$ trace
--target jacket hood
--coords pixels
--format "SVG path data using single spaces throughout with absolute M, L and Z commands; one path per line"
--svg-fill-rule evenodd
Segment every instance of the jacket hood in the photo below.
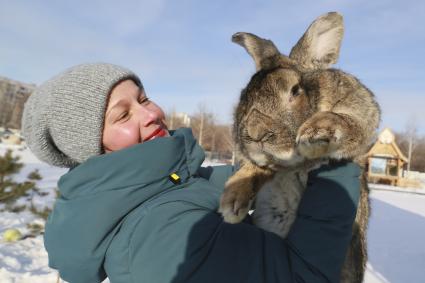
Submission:
M 204 159 L 204 152 L 194 138 L 190 129 L 180 129 L 171 133 L 170 137 L 156 139 L 115 152 L 94 157 L 74 168 L 60 178 L 58 183 L 60 195 L 46 224 L 45 235 L 45 246 L 48 252 L 50 266 L 59 270 L 62 278 L 66 280 L 72 275 L 74 281 L 81 282 L 101 282 L 106 276 L 103 266 L 105 254 L 114 236 L 119 230 L 123 220 L 129 212 L 159 194 L 165 192 L 174 185 L 169 178 L 170 174 L 175 173 L 180 176 L 182 182 L 196 174 Z M 79 274 L 80 278 L 76 279 L 74 274 Z

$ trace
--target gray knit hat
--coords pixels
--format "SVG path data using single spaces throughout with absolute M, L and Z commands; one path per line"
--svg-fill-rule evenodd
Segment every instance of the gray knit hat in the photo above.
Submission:
M 102 135 L 104 123 L 104 115 L 107 105 L 109 94 L 114 86 L 123 80 L 131 79 L 141 87 L 140 79 L 131 71 L 119 66 L 103 63 L 77 65 L 47 81 L 38 87 L 26 102 L 23 114 L 22 123 L 23 135 L 29 148 L 41 160 L 52 165 L 62 167 L 73 167 L 83 162 L 88 158 L 102 153 Z

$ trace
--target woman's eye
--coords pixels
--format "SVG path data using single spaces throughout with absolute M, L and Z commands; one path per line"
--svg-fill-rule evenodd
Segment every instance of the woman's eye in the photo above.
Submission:
M 144 96 L 143 96 L 139 98 L 139 104 L 145 104 L 149 102 L 150 101 L 148 97 Z
M 128 111 L 123 112 L 118 118 L 117 121 L 119 121 L 123 120 L 128 117 L 129 114 Z

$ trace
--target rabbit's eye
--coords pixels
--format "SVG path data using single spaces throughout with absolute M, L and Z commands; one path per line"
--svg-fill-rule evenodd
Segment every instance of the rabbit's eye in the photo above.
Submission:
M 274 139 L 275 134 L 272 132 L 267 132 L 261 139 L 262 142 L 266 142 L 272 139 L 273 137 Z
M 293 86 L 291 90 L 292 97 L 293 96 L 297 96 L 301 93 L 300 88 L 301 87 L 297 84 L 298 85 Z

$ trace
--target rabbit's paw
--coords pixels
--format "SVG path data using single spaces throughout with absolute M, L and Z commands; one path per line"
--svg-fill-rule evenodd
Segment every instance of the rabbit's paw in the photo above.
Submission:
M 219 211 L 222 215 L 225 222 L 233 224 L 241 222 L 246 216 L 251 206 L 251 200 L 253 195 L 253 191 L 251 182 L 238 178 L 230 178 L 226 183 L 224 192 L 221 198 Z
M 321 158 L 322 157 L 327 157 L 339 147 L 343 133 L 337 120 L 335 114 L 327 112 L 314 116 L 305 122 L 298 131 L 298 135 L 296 140 L 298 152 L 303 156 L 309 159 Z

